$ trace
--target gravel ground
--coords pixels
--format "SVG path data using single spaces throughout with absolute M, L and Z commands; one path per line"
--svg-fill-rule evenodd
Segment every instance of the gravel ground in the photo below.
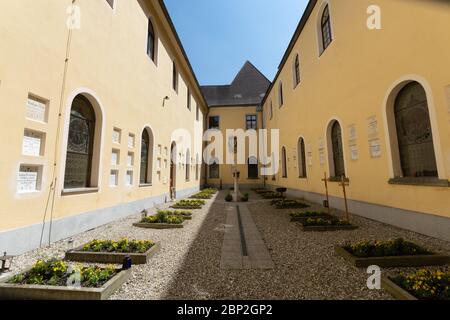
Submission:
M 258 196 L 250 191 L 252 201 L 248 204 L 254 220 L 270 252 L 276 266 L 274 270 L 220 270 L 221 250 L 226 216 L 224 199 L 226 191 L 219 194 L 215 200 L 210 200 L 202 210 L 194 210 L 194 217 L 183 229 L 164 230 L 141 229 L 132 227 L 132 223 L 140 219 L 140 215 L 132 216 L 73 237 L 75 247 L 94 239 L 109 239 L 118 240 L 124 237 L 132 239 L 159 241 L 162 248 L 147 265 L 134 266 L 131 279 L 110 298 L 113 299 L 367 299 L 392 299 L 385 291 L 368 290 L 366 286 L 367 276 L 365 270 L 353 267 L 334 253 L 333 247 L 338 244 L 365 239 L 389 239 L 401 237 L 436 251 L 450 254 L 450 243 L 400 229 L 356 216 L 352 216 L 352 222 L 360 227 L 358 230 L 321 233 L 302 232 L 296 223 L 291 223 L 288 213 L 295 210 L 275 210 L 266 201 L 258 200 Z M 53 244 L 47 248 L 38 249 L 15 258 L 13 265 L 13 272 L 18 272 L 27 268 L 40 258 L 58 257 L 62 258 L 69 243 L 65 240 Z M 391 269 L 382 271 L 389 273 L 413 271 L 417 269 Z M 342 215 L 341 211 L 333 214 Z

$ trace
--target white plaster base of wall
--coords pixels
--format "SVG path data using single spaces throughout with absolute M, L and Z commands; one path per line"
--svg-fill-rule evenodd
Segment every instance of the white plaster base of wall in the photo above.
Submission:
M 162 195 L 129 203 L 121 204 L 113 207 L 92 211 L 52 221 L 52 229 L 50 242 L 52 243 L 98 227 L 119 219 L 136 214 L 147 208 L 151 208 L 159 204 L 165 203 L 169 196 L 167 193 Z M 18 255 L 30 251 L 39 247 L 41 238 L 43 223 L 36 224 L 6 231 L 0 233 L 0 252 L 7 252 L 11 255 Z M 177 191 L 177 198 L 185 198 L 199 191 L 199 187 L 182 190 Z M 50 223 L 47 221 L 44 226 L 43 239 L 42 245 L 48 245 L 49 241 L 49 237 Z
M 348 200 L 349 210 L 353 214 L 408 230 L 443 240 L 450 241 L 450 218 L 443 217 L 434 215 L 375 204 L 353 200 Z M 322 204 L 325 199 L 325 195 L 321 194 L 292 189 L 288 189 L 287 196 L 302 198 L 310 202 Z M 343 198 L 334 197 L 330 197 L 330 207 L 345 211 L 345 206 Z M 273 185 L 271 188 L 276 189 Z

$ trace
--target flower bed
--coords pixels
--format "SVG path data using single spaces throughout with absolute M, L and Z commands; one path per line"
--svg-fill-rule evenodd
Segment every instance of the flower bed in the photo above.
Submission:
M 312 218 L 317 218 L 330 219 L 334 218 L 330 215 L 326 213 L 322 212 L 312 212 L 308 211 L 306 212 L 300 212 L 290 213 L 291 221 L 294 222 L 306 222 L 307 219 Z
M 395 298 L 403 300 L 443 300 L 447 301 L 450 300 L 450 273 L 448 272 L 424 270 L 420 270 L 413 274 L 409 274 L 399 275 L 388 278 L 383 278 L 382 283 L 383 288 L 393 295 Z
M 310 206 L 300 201 L 294 200 L 281 199 L 279 200 L 273 200 L 271 204 L 277 209 L 302 209 L 310 207 Z
M 201 209 L 204 204 L 205 206 L 206 202 L 203 200 L 181 200 L 176 203 L 176 204 L 172 206 L 172 208 L 177 209 L 188 209 L 186 210 L 193 209 Z
M 125 282 L 127 281 L 131 273 L 131 269 L 125 271 L 116 269 L 112 266 L 102 268 L 97 266 L 70 266 L 66 262 L 58 260 L 51 260 L 47 261 L 39 260 L 30 270 L 12 277 L 6 281 L 0 284 L 0 299 L 9 299 L 28 300 L 32 299 L 71 300 L 98 300 L 107 298 Z
M 305 222 L 301 223 L 303 231 L 321 231 L 319 232 L 328 231 L 351 230 L 357 229 L 357 226 L 352 225 L 348 222 L 343 220 L 338 219 L 333 217 L 332 219 L 316 218 L 308 218 Z
M 195 194 L 189 198 L 194 199 L 202 199 L 207 200 L 212 198 L 218 191 L 217 189 L 211 188 L 207 188 L 196 194 Z
M 336 252 L 357 267 L 367 267 L 371 265 L 377 265 L 381 267 L 411 267 L 418 266 L 443 265 L 449 262 L 450 258 L 447 256 L 434 253 L 411 242 L 406 241 L 402 239 L 398 239 L 383 242 L 379 241 L 369 242 L 371 241 L 363 241 L 335 248 Z
M 164 214 L 168 216 L 173 216 L 182 218 L 185 220 L 192 220 L 192 215 L 193 215 L 192 211 L 184 210 L 158 210 L 157 213 L 160 214 Z
M 162 211 L 157 213 L 157 215 L 153 216 L 144 216 L 139 223 L 134 223 L 133 226 L 142 228 L 161 229 L 168 229 L 183 228 L 186 220 L 182 217 L 179 216 L 169 215 Z
M 122 264 L 122 263 L 126 257 L 130 257 L 133 264 L 146 264 L 151 257 L 156 253 L 159 248 L 159 245 L 151 241 L 142 241 L 123 239 L 118 242 L 109 240 L 104 241 L 98 240 L 94 240 L 82 246 L 67 252 L 65 256 L 66 260 L 82 262 L 106 263 Z

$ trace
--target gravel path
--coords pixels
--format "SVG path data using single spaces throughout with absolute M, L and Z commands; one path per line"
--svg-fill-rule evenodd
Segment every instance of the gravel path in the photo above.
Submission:
M 109 239 L 118 240 L 124 237 L 142 240 L 148 239 L 161 242 L 161 249 L 147 265 L 134 266 L 131 279 L 110 298 L 113 299 L 392 299 L 385 291 L 368 290 L 366 286 L 367 276 L 365 270 L 353 267 L 334 253 L 333 247 L 338 244 L 365 239 L 389 239 L 401 237 L 436 251 L 450 254 L 450 243 L 400 229 L 356 216 L 352 218 L 352 222 L 360 227 L 358 230 L 321 233 L 302 232 L 296 223 L 291 223 L 288 213 L 295 210 L 275 210 L 266 201 L 258 200 L 258 196 L 250 191 L 252 200 L 247 204 L 254 221 L 266 243 L 275 265 L 274 270 L 220 270 L 221 249 L 224 235 L 226 215 L 224 198 L 227 192 L 223 191 L 213 200 L 207 201 L 207 205 L 201 210 L 194 210 L 194 218 L 182 229 L 164 230 L 141 229 L 132 227 L 132 223 L 140 219 L 140 215 L 132 216 L 73 237 L 74 246 L 81 245 L 93 239 Z M 17 257 L 13 264 L 13 272 L 18 272 L 27 268 L 40 258 L 63 257 L 68 247 L 68 240 L 53 243 L 50 247 L 36 250 Z M 390 269 L 382 272 L 394 273 L 400 270 Z M 411 271 L 416 269 L 401 269 L 400 272 Z M 343 213 L 333 212 L 339 215 Z

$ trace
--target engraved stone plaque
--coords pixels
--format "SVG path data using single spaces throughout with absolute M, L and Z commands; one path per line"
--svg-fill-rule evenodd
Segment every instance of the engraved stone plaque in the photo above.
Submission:
M 369 144 L 370 148 L 370 153 L 372 158 L 376 158 L 381 157 L 381 143 L 379 139 L 373 139 L 375 140 L 371 140 Z
M 22 150 L 22 154 L 26 156 L 37 156 L 35 157 L 41 156 L 41 151 L 43 140 L 43 134 L 36 132 L 28 130 L 25 130 L 23 140 Z

